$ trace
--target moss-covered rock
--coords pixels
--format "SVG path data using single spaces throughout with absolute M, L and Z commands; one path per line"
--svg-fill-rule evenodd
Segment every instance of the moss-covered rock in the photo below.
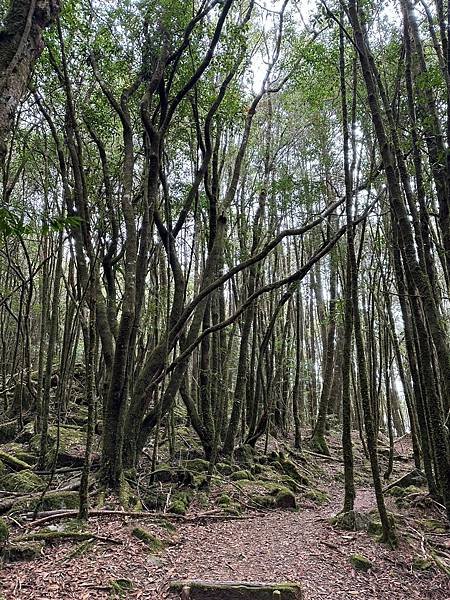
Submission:
M 373 566 L 371 561 L 363 555 L 359 554 L 352 554 L 349 559 L 351 564 L 355 570 L 362 571 L 366 571 L 370 570 Z
M 26 494 L 27 493 L 39 491 L 45 488 L 45 484 L 42 478 L 34 473 L 30 470 L 21 470 L 21 471 L 10 473 L 4 476 L 0 480 L 0 485 L 4 490 Z
M 283 472 L 289 477 L 295 481 L 302 486 L 307 486 L 309 482 L 307 477 L 302 474 L 297 467 L 292 461 L 287 459 L 283 460 L 280 460 L 279 464 L 280 464 Z
M 1 518 L 0 519 L 0 547 L 4 545 L 4 544 L 7 540 L 9 536 L 9 528 L 5 520 Z
M 232 503 L 232 500 L 230 496 L 226 494 L 223 494 L 218 498 L 217 503 L 220 504 L 218 505 L 223 507 L 228 506 Z
M 331 519 L 331 524 L 340 529 L 350 531 L 362 531 L 367 530 L 368 526 L 370 522 L 370 518 L 367 514 L 356 511 L 352 511 L 344 512 L 339 513 Z
M 386 491 L 386 493 L 394 497 L 403 497 L 405 494 L 405 489 L 399 486 L 393 486 Z
M 274 500 L 274 503 L 277 508 L 288 509 L 296 509 L 296 499 L 294 494 L 289 490 L 282 490 L 277 493 Z
M 273 496 L 269 495 L 259 495 L 257 494 L 252 496 L 251 500 L 255 503 L 257 507 L 266 508 L 274 508 L 275 506 L 275 499 Z
M 231 515 L 238 516 L 241 514 L 242 510 L 241 505 L 237 503 L 233 502 L 231 504 L 223 508 L 224 512 Z
M 86 439 L 86 433 L 84 429 L 78 427 L 60 426 L 59 432 L 58 464 L 62 466 L 82 466 L 84 463 L 84 455 Z M 50 426 L 48 432 L 48 441 L 49 449 L 47 458 L 47 462 L 50 463 L 54 460 L 58 431 L 57 426 Z M 38 434 L 32 437 L 29 443 L 32 451 L 38 453 L 40 448 L 40 435 Z
M 162 464 L 153 472 L 154 481 L 164 483 L 177 483 L 188 486 L 191 486 L 195 484 L 195 474 L 191 471 L 184 468 L 171 467 L 170 465 Z
M 180 515 L 185 515 L 190 503 L 192 499 L 192 493 L 185 491 L 175 493 L 173 496 L 169 508 L 169 512 Z
M 320 490 L 316 488 L 313 488 L 308 490 L 304 493 L 305 497 L 311 500 L 320 505 L 324 504 L 328 502 L 329 498 L 328 494 L 324 491 Z
M 377 537 L 381 537 L 383 533 L 383 529 L 378 513 L 374 513 L 367 526 L 367 530 L 370 535 Z M 388 513 L 388 520 L 390 525 L 393 531 L 395 528 L 395 518 L 392 513 Z
M 229 476 L 236 470 L 231 464 L 223 462 L 222 462 L 215 464 L 215 467 L 217 471 L 220 475 Z
M 193 472 L 198 473 L 203 473 L 208 471 L 209 465 L 209 461 L 199 458 L 195 458 L 197 459 L 192 459 L 184 461 L 181 466 L 186 469 Z
M 14 418 L 7 421 L 0 423 L 0 443 L 4 443 L 14 439 L 19 430 L 19 418 Z
M 147 530 L 141 527 L 135 527 L 132 531 L 132 535 L 144 543 L 149 549 L 153 553 L 159 552 L 165 548 L 166 542 L 158 538 L 153 534 Z
M 254 450 L 250 445 L 246 444 L 234 450 L 234 459 L 240 464 L 246 466 L 251 469 L 255 461 L 255 457 Z
M 22 512 L 35 510 L 39 504 L 39 509 L 44 511 L 49 510 L 67 509 L 67 510 L 79 508 L 79 493 L 75 491 L 68 491 L 62 492 L 56 491 L 52 491 L 46 493 L 42 501 L 38 498 L 20 499 L 15 503 L 11 509 L 11 512 Z
M 231 476 L 231 480 L 235 481 L 248 480 L 253 480 L 254 478 L 250 471 L 248 470 L 238 470 L 240 471 L 235 471 Z
M 23 542 L 11 544 L 6 547 L 4 551 L 4 557 L 7 562 L 14 562 L 31 560 L 37 558 L 41 553 L 45 543 L 42 541 L 34 541 L 32 542 Z

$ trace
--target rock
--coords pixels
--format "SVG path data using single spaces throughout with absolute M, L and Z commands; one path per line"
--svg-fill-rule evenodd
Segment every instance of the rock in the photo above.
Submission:
M 228 476 L 232 474 L 234 470 L 233 466 L 228 463 L 216 463 L 215 467 L 219 474 L 226 476 Z
M 28 469 L 6 475 L 0 479 L 0 486 L 5 490 L 15 492 L 24 493 L 35 492 L 44 489 L 45 485 L 43 479 Z
M 209 462 L 205 460 L 200 458 L 195 459 L 187 460 L 182 463 L 182 468 L 198 473 L 208 472 L 209 466 Z
M 185 514 L 193 496 L 187 492 L 179 492 L 173 495 L 169 510 L 169 512 L 180 515 L 185 515 Z
M 234 458 L 238 463 L 251 468 L 254 464 L 255 460 L 253 448 L 250 445 L 246 444 L 234 450 Z
M 19 431 L 19 418 L 14 418 L 7 421 L 0 423 L 0 443 L 4 443 L 14 439 Z
M 377 512 L 376 511 L 375 515 L 370 520 L 367 527 L 367 532 L 371 535 L 378 536 L 382 536 L 383 532 L 382 525 Z M 393 531 L 395 528 L 395 516 L 391 513 L 387 513 L 388 520 Z
M 41 541 L 35 541 L 31 542 L 22 542 L 8 545 L 4 551 L 4 555 L 6 562 L 14 562 L 31 560 L 37 558 L 40 554 L 46 542 Z
M 362 531 L 367 530 L 370 520 L 370 518 L 367 514 L 355 511 L 350 511 L 346 512 L 341 512 L 331 519 L 332 524 L 340 529 L 351 531 Z
M 4 544 L 7 540 L 9 536 L 9 528 L 5 520 L 0 518 L 0 546 L 3 546 Z
M 246 480 L 253 480 L 254 478 L 250 471 L 246 470 L 235 471 L 231 476 L 231 480 L 235 481 Z
M 62 466 L 83 466 L 84 462 L 84 457 L 86 438 L 86 432 L 82 429 L 78 427 L 61 426 L 59 429 L 59 439 L 58 464 Z M 48 432 L 49 451 L 47 459 L 49 463 L 53 460 L 56 447 L 56 443 L 58 431 L 56 426 L 50 426 Z M 39 452 L 40 446 L 40 435 L 38 434 L 32 437 L 29 443 L 32 451 Z M 98 454 L 93 454 L 94 461 L 98 458 Z
M 160 539 L 155 536 L 150 532 L 143 528 L 139 527 L 135 527 L 132 531 L 132 535 L 141 541 L 146 544 L 152 553 L 156 553 L 164 549 L 167 543 Z
M 269 508 L 273 508 L 275 505 L 275 499 L 273 496 L 269 495 L 255 495 L 250 499 L 258 506 L 256 507 Z
M 285 473 L 289 477 L 302 486 L 306 486 L 309 483 L 307 478 L 301 474 L 296 465 L 291 461 L 287 459 L 275 461 L 280 465 L 281 471 Z
M 222 494 L 218 499 L 217 504 L 218 502 L 219 506 L 228 506 L 231 504 L 232 500 L 230 496 L 226 494 Z
M 354 569 L 360 571 L 367 571 L 371 569 L 373 565 L 372 565 L 371 561 L 364 556 L 360 554 L 354 554 L 350 556 L 350 562 Z
M 233 582 L 214 582 L 192 581 L 178 581 L 170 584 L 170 589 L 180 594 L 182 599 L 189 600 L 227 600 L 272 600 L 276 598 L 279 600 L 302 600 L 303 596 L 300 584 L 296 583 L 277 583 L 273 584 L 261 583 Z
M 283 490 L 279 491 L 275 497 L 274 503 L 277 508 L 292 509 L 296 509 L 296 502 L 295 495 L 289 490 Z
M 178 483 L 183 485 L 190 486 L 194 485 L 195 481 L 194 473 L 186 469 L 180 468 L 171 467 L 170 465 L 161 464 L 156 470 L 153 474 L 155 481 L 163 483 Z
M 321 490 L 317 489 L 310 489 L 305 492 L 305 497 L 312 500 L 318 504 L 325 504 L 328 500 L 329 498 L 327 493 Z
M 385 490 L 385 492 L 395 487 L 406 488 L 411 486 L 415 486 L 419 487 L 424 486 L 427 482 L 425 475 L 418 469 L 414 469 L 408 473 L 389 485 Z
M 14 504 L 11 509 L 11 511 L 23 512 L 36 510 L 35 509 L 39 503 L 39 509 L 45 511 L 49 510 L 70 509 L 77 509 L 79 506 L 79 493 L 76 491 L 50 491 L 45 494 L 44 499 L 40 503 L 40 497 L 19 499 Z

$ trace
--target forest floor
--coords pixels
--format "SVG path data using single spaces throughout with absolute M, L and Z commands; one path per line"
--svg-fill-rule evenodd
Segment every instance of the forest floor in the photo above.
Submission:
M 329 518 L 339 512 L 342 502 L 342 466 L 335 449 L 330 460 L 310 456 L 307 464 L 320 470 L 321 502 L 303 496 L 297 501 L 297 511 L 274 509 L 262 511 L 246 510 L 241 516 L 225 515 L 210 509 L 201 495 L 193 501 L 186 516 L 169 518 L 177 526 L 168 528 L 165 520 L 127 516 L 91 517 L 88 526 L 89 533 L 104 538 L 85 542 L 63 541 L 46 545 L 38 558 L 27 562 L 6 564 L 0 572 L 0 592 L 6 600 L 78 600 L 116 598 L 166 599 L 177 597 L 169 595 L 168 586 L 172 580 L 193 579 L 213 581 L 301 582 L 306 600 L 331 599 L 450 600 L 450 577 L 434 563 L 428 561 L 430 539 L 437 543 L 444 556 L 450 556 L 450 538 L 438 511 L 427 505 L 424 494 L 422 501 L 399 506 L 392 497 L 386 496 L 389 507 L 402 522 L 398 529 L 399 545 L 394 551 L 363 531 L 342 531 L 330 524 Z M 367 478 L 367 463 L 356 460 L 358 482 L 356 508 L 366 513 L 375 507 L 374 495 Z M 166 542 L 165 548 L 155 552 L 131 533 L 139 525 Z M 408 439 L 398 442 L 396 449 L 403 458 L 395 464 L 394 479 L 412 467 L 403 457 L 410 454 Z M 364 572 L 354 569 L 349 559 L 356 553 L 370 560 L 371 568 Z M 229 489 L 223 485 L 214 490 L 215 495 Z M 418 557 L 423 568 L 412 568 Z M 245 495 L 240 497 L 245 506 Z

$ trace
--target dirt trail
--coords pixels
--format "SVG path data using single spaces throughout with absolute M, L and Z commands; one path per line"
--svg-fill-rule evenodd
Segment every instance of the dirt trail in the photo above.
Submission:
M 450 581 L 442 573 L 413 571 L 411 567 L 411 549 L 402 543 L 396 551 L 392 551 L 369 538 L 366 533 L 335 531 L 325 519 L 336 513 L 338 505 L 335 501 L 320 509 L 316 507 L 302 510 L 298 513 L 277 512 L 253 519 L 218 523 L 207 525 L 185 525 L 181 534 L 185 541 L 170 552 L 169 561 L 173 564 L 168 574 L 172 578 L 186 578 L 212 580 L 285 581 L 301 581 L 304 586 L 306 600 L 359 598 L 393 600 L 421 599 L 450 600 Z M 361 553 L 372 561 L 374 568 L 370 573 L 354 572 L 347 558 L 353 553 Z M 357 509 L 364 510 L 373 507 L 372 490 L 361 488 L 358 492 Z
M 168 583 L 172 580 L 185 578 L 228 581 L 301 581 L 304 587 L 305 600 L 350 600 L 356 598 L 367 600 L 450 600 L 450 580 L 443 572 L 433 567 L 424 571 L 412 570 L 412 561 L 416 552 L 401 535 L 399 548 L 394 551 L 377 542 L 365 532 L 346 532 L 333 529 L 327 519 L 337 513 L 342 505 L 342 483 L 339 479 L 342 464 L 320 461 L 323 468 L 321 487 L 331 500 L 321 506 L 304 497 L 299 500 L 299 510 L 295 512 L 275 510 L 260 514 L 247 514 L 240 520 L 199 520 L 178 524 L 176 533 L 172 535 L 173 544 L 157 556 L 150 555 L 147 547 L 132 535 L 132 528 L 139 524 L 163 538 L 169 536 L 168 531 L 143 518 L 140 522 L 123 517 L 94 518 L 89 521 L 89 530 L 100 535 L 120 540 L 122 545 L 96 543 L 82 556 L 73 556 L 74 542 L 66 542 L 46 547 L 39 559 L 26 563 L 6 565 L 0 572 L 0 594 L 7 600 L 102 600 L 118 596 L 111 596 L 111 581 L 120 578 L 131 579 L 134 589 L 121 597 L 151 600 L 168 599 Z M 358 486 L 356 508 L 361 511 L 372 510 L 375 505 L 372 489 L 363 484 Z M 372 561 L 373 569 L 366 573 L 354 571 L 348 558 L 356 552 Z M 450 536 L 442 534 L 440 541 L 450 550 Z M 400 464 L 396 467 L 397 475 L 412 464 Z M 391 498 L 390 508 L 399 512 Z M 362 460 L 356 472 L 362 473 Z

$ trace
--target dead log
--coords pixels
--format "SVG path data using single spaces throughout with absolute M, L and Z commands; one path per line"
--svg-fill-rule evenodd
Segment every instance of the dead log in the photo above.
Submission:
M 170 590 L 178 594 L 182 600 L 294 600 L 302 600 L 303 596 L 300 583 L 264 583 L 242 582 L 217 582 L 195 581 L 175 581 L 170 584 Z

